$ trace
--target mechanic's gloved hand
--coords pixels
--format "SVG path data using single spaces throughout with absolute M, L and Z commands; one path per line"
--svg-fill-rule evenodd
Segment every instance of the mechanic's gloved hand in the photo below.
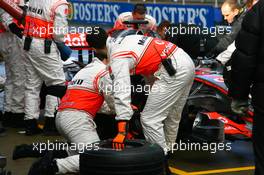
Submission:
M 233 99 L 231 104 L 231 108 L 233 112 L 241 116 L 247 115 L 246 114 L 246 113 L 248 110 L 248 105 L 249 107 L 248 100 L 243 100 Z
M 118 121 L 118 132 L 117 136 L 113 139 L 113 148 L 119 150 L 124 149 L 124 145 L 125 147 L 124 143 L 127 136 L 128 130 L 128 121 L 121 120 L 123 121 Z
M 10 31 L 14 34 L 16 35 L 21 39 L 22 39 L 23 33 L 23 29 L 20 28 L 16 25 L 18 24 L 12 23 L 10 25 L 9 23 L 9 27 L 8 25 Z

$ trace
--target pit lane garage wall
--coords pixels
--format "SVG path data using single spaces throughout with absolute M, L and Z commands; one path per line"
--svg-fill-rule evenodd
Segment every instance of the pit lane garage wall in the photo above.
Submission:
M 189 5 L 167 4 L 146 4 L 147 9 L 147 13 L 154 17 L 157 21 L 158 25 L 162 20 L 168 20 L 174 23 L 178 23 L 183 22 L 195 24 L 205 27 L 211 27 L 218 23 L 222 20 L 221 11 L 219 14 L 219 9 L 212 6 L 206 5 Z M 112 26 L 119 14 L 123 12 L 132 11 L 133 4 L 129 3 L 113 2 L 99 2 L 79 0 L 69 0 L 71 7 L 71 14 L 69 17 L 70 22 L 85 25 L 105 25 Z

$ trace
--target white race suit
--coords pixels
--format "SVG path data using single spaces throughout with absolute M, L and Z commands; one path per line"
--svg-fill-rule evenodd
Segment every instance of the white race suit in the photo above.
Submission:
M 85 146 L 90 146 L 95 142 L 99 141 L 99 137 L 96 130 L 96 125 L 93 120 L 93 119 L 105 100 L 110 99 L 105 97 L 109 95 L 111 91 L 109 88 L 111 84 L 111 80 L 108 72 L 106 69 L 106 65 L 96 58 L 93 58 L 93 61 L 84 68 L 77 73 L 69 84 L 67 91 L 65 95 L 62 99 L 58 111 L 56 118 L 56 125 L 58 130 L 67 140 L 69 142 L 76 145 L 79 145 L 77 150 L 67 150 L 70 156 L 66 158 L 56 160 L 59 171 L 59 173 L 64 173 L 73 172 L 75 173 L 79 171 L 79 154 Z
M 67 33 L 68 24 L 67 20 L 68 10 L 68 4 L 66 0 L 29 0 L 27 14 L 25 20 L 26 21 L 24 33 L 24 44 L 27 37 L 32 39 L 31 44 L 29 44 L 29 48 L 25 48 L 26 58 L 26 80 L 25 87 L 26 85 L 25 94 L 25 120 L 33 119 L 37 119 L 39 116 L 39 95 L 40 91 L 43 81 L 44 81 L 47 87 L 56 85 L 63 86 L 65 83 L 65 76 L 63 70 L 63 66 L 61 58 L 60 60 L 60 55 L 55 43 L 53 40 L 57 42 L 63 42 L 65 33 Z M 45 53 L 45 43 L 47 40 L 52 41 L 50 44 Z
M 157 78 L 151 89 L 144 109 L 141 115 L 141 122 L 146 140 L 160 145 L 164 150 L 166 154 L 170 145 L 175 142 L 182 111 L 184 106 L 194 79 L 194 66 L 193 62 L 187 53 L 172 43 L 155 38 L 139 35 L 129 35 L 129 36 L 113 38 L 108 38 L 107 45 L 110 58 L 110 73 L 113 80 L 113 93 L 115 101 L 115 108 L 117 115 L 116 120 L 129 120 L 133 113 L 130 103 L 131 101 L 130 74 L 142 75 L 148 77 L 153 75 Z M 171 59 L 172 66 L 176 69 L 176 75 L 170 76 L 161 62 L 166 58 Z

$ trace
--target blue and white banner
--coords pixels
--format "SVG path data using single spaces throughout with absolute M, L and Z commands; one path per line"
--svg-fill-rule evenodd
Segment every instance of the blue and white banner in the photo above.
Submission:
M 174 23 L 184 22 L 189 23 L 200 25 L 204 27 L 209 27 L 214 26 L 215 14 L 215 8 L 211 6 L 201 5 L 184 5 L 162 4 L 146 4 L 147 10 L 148 10 L 148 14 L 152 16 L 156 19 L 158 24 L 163 20 L 168 20 Z M 125 3 L 103 2 L 96 2 L 77 0 L 70 0 L 72 13 L 70 16 L 70 20 L 77 23 L 98 24 L 102 24 L 113 25 L 115 21 L 119 14 L 123 12 L 132 11 L 133 7 L 133 4 Z

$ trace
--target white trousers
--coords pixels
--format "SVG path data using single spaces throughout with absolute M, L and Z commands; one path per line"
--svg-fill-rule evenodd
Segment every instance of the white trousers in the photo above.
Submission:
M 141 115 L 141 121 L 143 128 L 143 130 L 146 140 L 150 142 L 159 144 L 164 150 L 165 154 L 170 150 L 170 146 L 175 142 L 183 108 L 186 102 L 191 87 L 194 79 L 195 72 L 195 68 L 192 60 L 182 49 L 178 48 L 178 49 L 171 58 L 173 64 L 177 71 L 174 76 L 169 76 L 163 66 L 158 70 L 155 74 L 158 79 L 154 83 L 152 87 L 145 107 Z
M 31 45 L 30 51 L 25 51 L 26 58 L 25 65 L 26 71 L 25 94 L 25 120 L 34 119 L 38 119 L 40 111 L 39 106 L 40 100 L 39 95 L 40 91 L 43 81 L 45 82 L 46 86 L 57 85 L 64 85 L 65 81 L 65 76 L 63 70 L 63 66 L 62 61 L 60 58 L 59 52 L 54 42 L 52 43 L 51 47 L 51 51 L 48 55 L 44 53 L 44 39 L 39 39 L 33 38 Z
M 24 111 L 24 102 L 25 80 L 25 57 L 23 53 L 22 46 L 22 41 L 15 35 L 9 32 L 5 32 L 0 34 L 0 51 L 4 57 L 5 63 L 5 69 L 6 75 L 5 88 L 4 111 L 8 112 L 19 113 L 23 113 Z
M 93 120 L 91 116 L 84 112 L 76 110 L 63 110 L 65 111 L 58 112 L 56 118 L 56 125 L 58 130 L 62 136 L 67 139 L 67 141 L 76 145 L 84 145 L 91 144 L 100 140 L 96 130 L 96 125 Z M 62 159 L 57 159 L 57 165 L 59 170 L 59 174 L 71 173 L 75 173 L 79 172 L 79 157 L 78 153 L 83 150 L 68 150 L 69 156 L 69 157 Z
M 44 116 L 47 117 L 55 117 L 55 115 L 54 115 L 58 107 L 60 100 L 59 98 L 51 95 L 47 95 L 46 98 L 44 113 Z

